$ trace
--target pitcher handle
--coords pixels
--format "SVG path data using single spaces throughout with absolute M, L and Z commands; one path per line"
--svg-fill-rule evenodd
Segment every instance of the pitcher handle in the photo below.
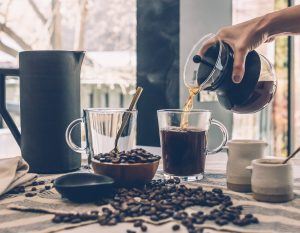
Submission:
M 6 81 L 6 76 L 16 76 L 16 78 L 19 74 L 19 69 L 7 68 L 8 69 L 5 68 L 1 69 L 0 70 L 0 114 L 8 127 L 10 130 L 19 147 L 21 147 L 21 135 L 19 130 L 14 121 L 9 113 L 6 108 L 6 89 L 5 85 Z
M 223 138 L 223 139 L 220 145 L 216 148 L 211 151 L 208 150 L 208 154 L 212 154 L 217 153 L 224 149 L 224 147 L 227 143 L 228 139 L 228 133 L 226 127 L 220 122 L 214 119 L 212 119 L 211 122 L 212 125 L 216 125 L 220 130 L 222 132 Z
M 83 118 L 78 118 L 70 123 L 66 130 L 65 134 L 65 138 L 68 145 L 73 151 L 80 153 L 85 153 L 86 151 L 86 147 L 84 148 L 78 146 L 73 142 L 71 134 L 72 134 L 72 130 L 73 130 L 75 126 L 81 123 L 83 123 Z

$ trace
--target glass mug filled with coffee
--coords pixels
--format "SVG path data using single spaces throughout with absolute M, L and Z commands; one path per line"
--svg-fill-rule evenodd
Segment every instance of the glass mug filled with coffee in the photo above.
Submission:
M 164 109 L 157 112 L 159 125 L 161 148 L 162 146 L 163 169 L 165 177 L 172 177 L 174 176 L 179 177 L 183 180 L 187 180 L 189 181 L 202 179 L 204 174 L 206 155 L 216 153 L 222 150 L 223 146 L 227 143 L 228 135 L 226 128 L 223 124 L 216 120 L 212 119 L 212 113 L 208 110 L 192 110 L 188 111 L 171 109 Z M 207 133 L 211 125 L 216 125 L 220 130 L 223 136 L 223 140 L 219 146 L 211 151 L 207 149 Z

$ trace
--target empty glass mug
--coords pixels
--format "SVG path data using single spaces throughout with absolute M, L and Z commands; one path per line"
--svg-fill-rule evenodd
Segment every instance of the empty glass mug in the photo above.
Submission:
M 125 109 L 92 108 L 88 108 L 83 110 L 83 117 L 75 120 L 69 124 L 65 135 L 67 143 L 71 149 L 79 153 L 86 153 L 88 156 L 88 164 L 90 165 L 92 158 L 96 155 L 102 153 L 108 153 L 114 149 L 116 137 L 122 123 L 123 116 L 130 114 L 128 120 L 123 132 L 120 137 L 118 143 L 118 147 L 119 151 L 126 151 L 131 149 L 134 147 L 135 139 L 136 125 L 137 111 L 135 110 L 129 111 Z M 72 131 L 76 125 L 83 123 L 85 129 L 86 147 L 81 147 L 75 144 L 72 140 Z
M 164 110 L 157 110 L 160 134 L 160 139 L 162 150 L 163 166 L 163 170 L 166 177 L 177 176 L 184 180 L 189 180 L 189 181 L 202 179 L 204 174 L 206 155 L 216 153 L 222 150 L 223 146 L 227 143 L 228 135 L 227 131 L 224 125 L 218 121 L 213 119 L 212 119 L 210 110 L 192 110 L 188 112 L 184 112 L 183 110 L 177 110 L 168 109 Z M 220 130 L 223 136 L 223 139 L 221 145 L 211 151 L 207 150 L 207 133 L 211 125 L 216 125 Z

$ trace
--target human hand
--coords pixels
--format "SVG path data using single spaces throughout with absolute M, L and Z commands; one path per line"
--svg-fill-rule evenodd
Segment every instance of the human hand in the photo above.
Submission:
M 216 35 L 207 41 L 199 52 L 199 55 L 202 56 L 209 47 L 216 43 L 220 40 L 228 44 L 232 49 L 234 53 L 234 59 L 232 79 L 234 83 L 240 83 L 244 75 L 245 65 L 245 60 L 248 53 L 256 48 L 261 44 L 265 42 L 269 42 L 273 40 L 273 38 L 268 36 L 268 34 L 265 29 L 265 21 L 263 17 L 259 17 L 236 25 L 225 27 L 220 29 Z

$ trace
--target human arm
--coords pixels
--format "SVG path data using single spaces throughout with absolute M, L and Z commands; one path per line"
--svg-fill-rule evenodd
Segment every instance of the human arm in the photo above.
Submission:
M 234 52 L 234 61 L 232 78 L 235 83 L 239 83 L 243 79 L 244 71 L 245 59 L 248 53 L 256 48 L 263 43 L 272 41 L 276 36 L 285 35 L 291 35 L 300 34 L 300 5 L 287 8 L 267 14 L 263 16 L 252 19 L 236 25 L 221 28 L 216 35 L 216 36 L 207 41 L 203 48 L 199 53 L 201 56 L 209 46 L 220 40 L 225 42 L 230 45 Z

